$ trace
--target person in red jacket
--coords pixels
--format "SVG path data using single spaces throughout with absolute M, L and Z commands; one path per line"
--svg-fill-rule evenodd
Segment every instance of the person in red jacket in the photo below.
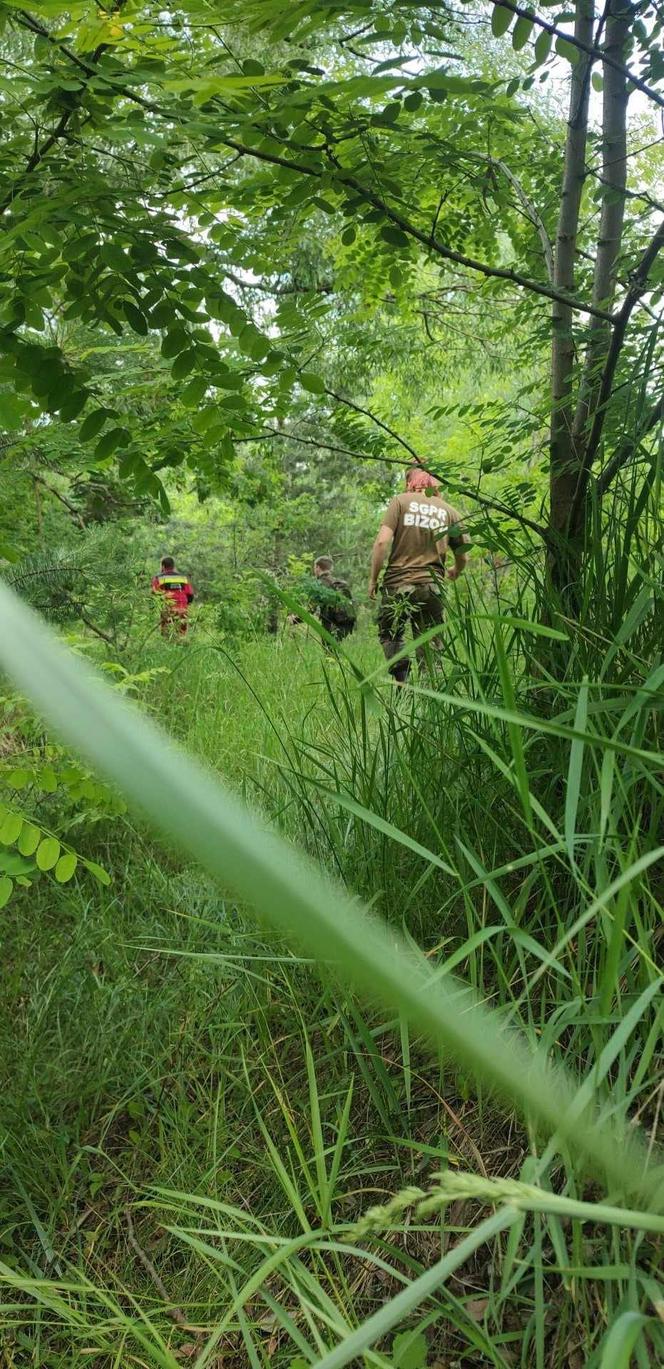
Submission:
M 160 622 L 162 636 L 186 635 L 188 628 L 187 618 L 189 607 L 194 598 L 193 588 L 187 576 L 176 569 L 174 558 L 169 555 L 162 558 L 160 572 L 152 579 L 152 592 L 161 598 L 161 617 Z

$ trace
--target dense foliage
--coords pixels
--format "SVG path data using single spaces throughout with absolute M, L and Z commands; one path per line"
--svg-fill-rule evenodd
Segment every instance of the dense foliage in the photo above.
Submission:
M 655 4 L 422 4 L 408 0 L 187 0 L 166 10 L 145 0 L 45 0 L 29 9 L 0 0 L 0 217 L 0 554 L 4 584 L 48 621 L 73 654 L 74 671 L 0 588 L 0 905 L 3 919 L 1 1128 L 7 1179 L 0 1200 L 0 1364 L 22 1366 L 337 1366 L 644 1369 L 662 1359 L 661 1035 L 662 629 L 662 13 Z M 385 674 L 364 585 L 379 515 L 413 459 L 437 471 L 473 538 L 469 572 L 447 590 L 444 657 L 396 697 Z M 325 597 L 310 572 L 316 555 L 331 554 L 359 609 L 358 628 L 339 650 L 324 650 L 306 610 Z M 149 581 L 169 552 L 197 589 L 187 643 L 164 640 Z M 251 804 L 254 820 L 145 728 L 149 716 Z M 88 662 L 107 680 L 104 695 L 85 685 Z
M 3 96 L 3 365 L 6 421 L 21 433 L 11 445 L 42 478 L 44 464 L 124 483 L 167 506 L 163 471 L 188 466 L 204 489 L 226 482 L 241 439 L 275 446 L 294 437 L 327 453 L 435 457 L 445 444 L 447 482 L 486 499 L 498 483 L 501 506 L 534 513 L 531 528 L 560 570 L 589 529 L 591 493 L 602 496 L 659 420 L 658 261 L 656 123 L 660 53 L 658 16 L 643 6 L 592 25 L 591 7 L 579 7 L 571 37 L 563 14 L 516 19 L 509 57 L 500 38 L 516 17 L 508 5 L 455 12 L 416 5 L 303 5 L 286 17 L 269 4 L 227 7 L 220 29 L 204 0 L 181 6 L 170 16 L 129 0 L 104 15 L 82 0 L 64 9 L 53 2 L 40 17 L 5 4 L 7 75 Z M 600 126 L 587 122 L 592 62 L 606 67 Z M 551 496 L 541 519 L 537 453 L 548 470 L 546 427 L 550 416 Z M 571 122 L 564 138 L 562 61 L 571 70 Z M 551 302 L 553 410 L 549 415 L 545 376 Z M 448 442 L 462 420 L 470 429 L 456 463 Z M 627 96 L 635 90 L 646 107 L 626 129 Z M 467 470 L 468 447 L 482 454 Z

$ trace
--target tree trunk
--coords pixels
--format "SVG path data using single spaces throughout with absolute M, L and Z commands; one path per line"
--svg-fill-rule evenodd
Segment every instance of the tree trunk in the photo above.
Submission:
M 625 71 L 605 63 L 603 69 L 602 174 L 603 197 L 594 273 L 592 303 L 599 309 L 612 311 L 616 292 L 616 270 L 623 232 L 627 170 L 627 108 L 629 92 Z M 589 436 L 601 397 L 602 379 L 611 345 L 611 326 L 594 315 L 590 320 L 587 350 L 574 421 L 573 440 L 580 467 L 571 520 L 571 530 L 582 539 L 587 519 L 587 492 L 591 464 L 595 453 L 589 448 Z M 617 63 L 624 63 L 633 12 L 626 0 L 609 0 L 604 52 Z
M 282 530 L 279 525 L 274 531 L 270 570 L 275 579 L 279 581 L 283 568 L 283 543 Z M 269 600 L 266 622 L 266 632 L 270 635 L 276 635 L 279 627 L 279 602 L 273 593 Z
M 580 574 L 581 554 L 577 529 L 569 526 L 579 471 L 573 431 L 573 383 L 575 356 L 572 308 L 555 300 L 552 311 L 552 345 L 551 368 L 552 407 L 550 435 L 550 516 L 549 573 L 554 589 L 566 600 L 574 597 Z M 585 157 L 587 133 L 591 59 L 583 54 L 572 68 L 569 109 L 561 203 L 555 243 L 554 286 L 557 291 L 572 294 L 574 289 L 577 238 L 581 200 L 586 171 Z M 575 19 L 574 37 L 587 46 L 592 46 L 594 10 L 593 0 L 578 0 Z
M 38 481 L 33 478 L 33 484 L 35 511 L 35 517 L 37 540 L 41 543 L 43 540 L 43 513 L 42 506 L 41 489 Z

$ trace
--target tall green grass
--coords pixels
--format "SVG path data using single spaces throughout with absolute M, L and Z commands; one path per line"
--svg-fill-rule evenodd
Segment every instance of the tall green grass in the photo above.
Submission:
M 84 887 L 41 915 L 44 929 L 30 934 L 17 917 L 11 940 L 24 974 L 15 986 L 15 1034 L 30 1042 L 6 1106 L 11 1256 L 4 1261 L 5 1319 L 14 1352 L 37 1364 L 136 1363 L 220 1362 L 341 1365 L 363 1353 L 372 1364 L 423 1364 L 426 1356 L 475 1364 L 567 1365 L 580 1352 L 590 1366 L 651 1362 L 663 1353 L 657 1268 L 662 1178 L 657 1139 L 660 1110 L 661 979 L 658 967 L 662 795 L 659 735 L 662 683 L 650 598 L 618 640 L 563 626 L 564 642 L 535 631 L 518 593 L 502 619 L 472 588 L 450 598 L 444 663 L 398 696 L 376 676 L 374 697 L 357 685 L 381 665 L 374 644 L 362 637 L 348 647 L 355 670 L 298 636 L 251 644 L 229 656 L 202 642 L 186 652 L 154 650 L 171 671 L 152 685 L 151 710 L 211 767 L 241 786 L 261 815 L 255 824 L 152 734 L 88 685 L 11 605 L 2 609 L 12 634 L 3 659 L 42 708 L 172 835 L 164 855 L 141 824 L 107 836 L 118 899 L 91 908 Z M 394 1195 L 426 1193 L 438 1171 L 451 1177 L 449 1200 L 418 1213 Z M 334 885 L 264 831 L 268 819 L 339 881 Z M 187 849 L 221 881 L 221 894 L 175 853 L 172 842 Z M 259 907 L 275 930 L 258 931 L 246 905 Z M 388 1206 L 380 1224 L 356 1225 L 375 1205 Z

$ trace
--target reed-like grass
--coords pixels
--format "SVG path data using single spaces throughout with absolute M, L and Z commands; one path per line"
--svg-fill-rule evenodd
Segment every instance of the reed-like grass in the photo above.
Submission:
M 307 1365 L 400 1365 L 647 1366 L 664 1354 L 658 1262 L 663 1202 L 657 1135 L 661 1114 L 661 667 L 654 588 L 633 570 L 625 580 L 625 614 L 612 634 L 603 620 L 579 631 L 558 618 L 553 635 L 533 625 L 533 594 L 513 585 L 509 613 L 471 587 L 450 597 L 444 656 L 399 695 L 385 683 L 376 646 L 366 628 L 337 660 L 299 632 L 229 650 L 204 639 L 153 654 L 170 672 L 153 682 L 148 707 L 199 759 L 242 792 L 259 814 L 252 826 L 230 797 L 83 678 L 12 605 L 3 603 L 4 663 L 47 716 L 119 783 L 168 839 L 156 844 L 143 818 L 97 835 L 117 878 L 112 891 L 38 891 L 29 910 L 15 903 L 7 917 L 3 1225 L 3 1352 L 15 1365 Z

